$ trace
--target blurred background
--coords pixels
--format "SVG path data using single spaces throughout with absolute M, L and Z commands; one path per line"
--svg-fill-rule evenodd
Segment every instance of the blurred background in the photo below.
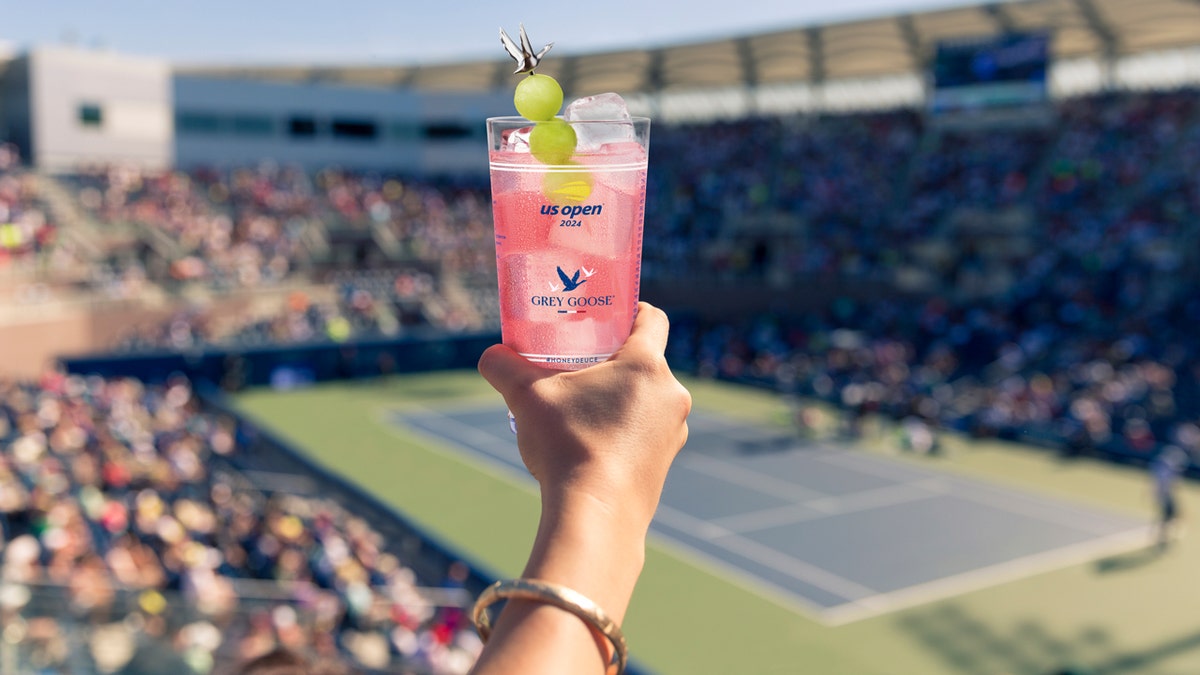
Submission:
M 1068 674 L 1200 672 L 1200 543 L 1185 533 L 1200 496 L 1190 479 L 1200 459 L 1200 6 L 1193 0 L 1030 0 L 984 4 L 874 1 L 832 7 L 607 4 L 591 24 L 566 8 L 425 8 L 293 3 L 170 5 L 65 3 L 39 13 L 0 2 L 0 438 L 0 673 L 221 673 L 278 645 L 334 658 L 361 673 L 465 674 L 481 647 L 463 609 L 491 579 L 518 574 L 537 522 L 537 495 L 513 461 L 501 402 L 471 370 L 481 351 L 500 337 L 483 118 L 512 113 L 513 70 L 495 34 L 523 19 L 535 45 L 558 42 L 538 70 L 560 81 L 568 99 L 612 90 L 653 121 L 641 293 L 672 316 L 668 361 L 696 396 L 692 439 L 671 477 L 627 626 L 638 673 Z

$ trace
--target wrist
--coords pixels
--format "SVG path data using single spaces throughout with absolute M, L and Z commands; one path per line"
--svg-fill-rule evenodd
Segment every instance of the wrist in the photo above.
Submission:
M 601 499 L 586 491 L 564 489 L 543 492 L 543 509 L 532 553 L 524 572 L 525 578 L 535 578 L 565 585 L 591 598 L 620 624 L 645 560 L 645 540 L 650 520 L 636 509 L 626 508 Z
M 597 484 L 585 483 L 581 481 L 550 488 L 542 486 L 541 495 L 542 509 L 538 529 L 539 536 L 553 534 L 572 534 L 577 531 L 590 537 L 610 536 L 618 541 L 607 541 L 607 545 L 629 545 L 644 546 L 645 537 L 657 505 L 657 500 L 651 505 L 645 500 L 636 498 L 636 489 L 630 486 L 618 487 L 613 481 L 602 481 Z
M 662 481 L 655 482 L 646 478 L 646 471 L 620 466 L 615 467 L 610 464 L 595 466 L 576 466 L 570 473 L 540 482 L 543 519 L 540 527 L 559 523 L 547 522 L 546 515 L 570 514 L 581 519 L 596 520 L 601 524 L 612 522 L 639 532 L 643 539 L 657 508 L 661 494 Z

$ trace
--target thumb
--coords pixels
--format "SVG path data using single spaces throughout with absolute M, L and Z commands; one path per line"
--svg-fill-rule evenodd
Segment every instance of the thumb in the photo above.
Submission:
M 546 375 L 546 371 L 530 362 L 505 345 L 498 344 L 490 347 L 481 355 L 478 364 L 478 371 L 491 386 L 507 400 L 511 394 Z

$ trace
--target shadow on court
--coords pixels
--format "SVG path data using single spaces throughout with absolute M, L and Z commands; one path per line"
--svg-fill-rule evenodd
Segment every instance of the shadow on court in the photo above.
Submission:
M 953 671 L 965 675 L 1127 675 L 1156 672 L 1154 666 L 1165 659 L 1200 648 L 1200 632 L 1173 639 L 1144 650 L 1120 653 L 1116 650 L 1113 637 L 1101 627 L 1085 627 L 1069 637 L 1055 635 L 1036 619 L 1001 628 L 981 620 L 956 605 L 951 604 L 932 609 L 912 612 L 897 621 L 902 630 L 940 657 Z
M 1166 549 L 1151 544 L 1145 548 L 1101 559 L 1096 562 L 1095 567 L 1096 571 L 1102 574 L 1133 570 L 1143 567 L 1161 558 Z

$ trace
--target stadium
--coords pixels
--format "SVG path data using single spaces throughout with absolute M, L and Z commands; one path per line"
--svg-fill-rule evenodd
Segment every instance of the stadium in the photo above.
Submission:
M 1200 543 L 1187 527 L 1200 502 L 1200 284 L 1200 5 L 1193 0 L 1021 0 L 809 25 L 638 49 L 548 56 L 537 71 L 558 79 L 569 98 L 612 90 L 652 120 L 640 295 L 671 316 L 667 362 L 693 396 L 689 439 L 672 468 L 649 537 L 644 568 L 624 623 L 636 674 L 1068 675 L 1200 673 Z M 277 646 L 334 660 L 357 673 L 467 674 L 482 648 L 469 611 L 485 586 L 520 574 L 539 520 L 538 488 L 525 469 L 501 399 L 474 369 L 482 351 L 501 340 L 496 255 L 483 118 L 512 113 L 512 62 L 503 58 L 428 65 L 175 65 L 161 59 L 47 44 L 0 56 L 0 674 L 224 674 Z M 1169 523 L 1159 511 L 1165 493 L 1183 515 Z

